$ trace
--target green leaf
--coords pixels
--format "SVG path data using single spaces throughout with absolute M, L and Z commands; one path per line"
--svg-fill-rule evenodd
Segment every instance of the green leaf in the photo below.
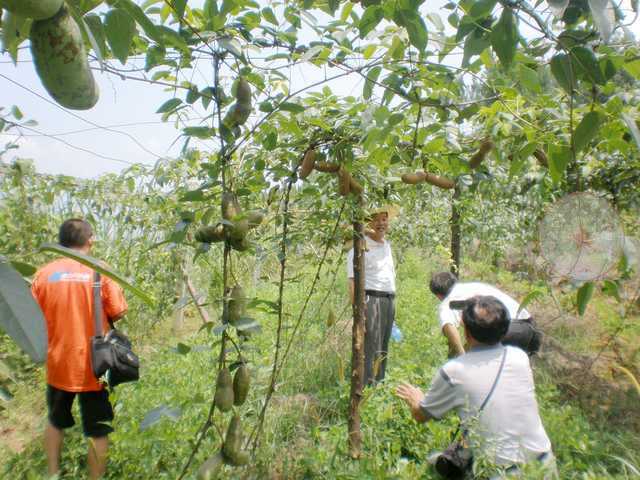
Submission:
M 605 84 L 606 82 L 594 53 L 591 49 L 579 46 L 573 48 L 571 51 L 571 63 L 576 75 L 583 78 L 588 81 L 598 84 Z
M 178 200 L 182 202 L 187 201 L 204 201 L 205 199 L 204 193 L 201 189 L 197 189 L 195 190 L 189 191 L 182 195 Z
M 519 306 L 516 315 L 516 319 L 521 311 L 525 309 L 532 302 L 545 294 L 545 290 L 537 288 L 530 291 L 522 300 Z
M 592 297 L 594 290 L 594 282 L 587 282 L 578 289 L 576 301 L 577 303 L 578 315 L 583 316 L 586 310 L 588 304 Z
M 471 58 L 476 55 L 480 55 L 486 48 L 490 46 L 490 41 L 484 31 L 480 29 L 475 29 L 473 33 L 466 38 L 464 46 L 464 52 L 462 64 L 463 67 L 467 67 Z
M 550 64 L 552 73 L 557 82 L 565 91 L 571 95 L 575 87 L 575 77 L 573 73 L 573 70 L 569 56 L 565 54 L 556 54 L 551 60 Z
M 92 13 L 84 16 L 83 18 L 85 23 L 93 36 L 95 42 L 100 51 L 95 53 L 103 58 L 106 57 L 107 53 L 105 29 L 101 19 L 97 14 Z
M 629 129 L 635 142 L 639 150 L 640 148 L 640 131 L 638 127 L 633 118 L 629 115 L 625 113 L 621 113 L 621 117 Z
M 191 351 L 191 347 L 183 343 L 179 342 L 176 347 L 177 354 L 178 353 L 182 355 L 188 354 Z
M 32 21 L 32 20 L 12 13 L 5 10 L 2 19 L 2 49 L 9 53 L 15 65 L 17 61 L 18 55 L 18 47 L 22 42 L 28 38 Z
M 264 19 L 269 22 L 277 26 L 279 25 L 279 23 L 272 9 L 268 7 L 264 7 L 261 12 Z
M 156 112 L 157 113 L 163 113 L 170 112 L 174 110 L 180 105 L 182 104 L 182 100 L 178 98 L 172 98 L 163 103 Z
M 523 64 L 518 64 L 518 79 L 523 86 L 528 89 L 536 93 L 541 93 L 542 89 L 539 78 L 538 73 L 534 70 L 528 67 Z
M 395 8 L 394 19 L 398 25 L 405 27 L 408 33 L 410 42 L 413 45 L 420 51 L 424 51 L 426 47 L 428 38 L 427 29 L 423 19 L 421 17 L 415 10 Z
M 518 30 L 512 9 L 508 7 L 504 7 L 500 19 L 494 26 L 491 33 L 491 41 L 492 47 L 503 65 L 507 68 L 511 65 L 515 56 L 519 35 Z
M 591 111 L 586 114 L 574 131 L 573 141 L 576 152 L 578 152 L 587 147 L 593 138 L 595 137 L 599 130 L 604 117 L 599 112 Z
M 169 0 L 172 5 L 172 6 L 177 18 L 180 20 L 184 17 L 185 10 L 186 8 L 187 0 Z
M 602 291 L 606 295 L 614 297 L 617 301 L 621 302 L 622 300 L 619 289 L 619 285 L 614 281 L 608 280 L 604 280 L 603 284 Z
M 391 127 L 396 125 L 401 122 L 404 118 L 404 114 L 400 113 L 394 113 L 388 117 L 387 122 L 388 126 Z
M 367 7 L 358 25 L 359 33 L 359 37 L 362 39 L 378 25 L 383 18 L 384 15 L 382 6 L 377 5 Z
M 289 102 L 283 102 L 278 105 L 279 110 L 286 111 L 296 114 L 301 113 L 305 111 L 304 107 L 298 104 Z
M 209 127 L 201 126 L 199 127 L 185 127 L 183 130 L 183 135 L 187 136 L 191 136 L 202 139 L 211 139 L 215 133 L 213 129 Z
M 158 45 L 151 45 L 147 50 L 145 61 L 145 71 L 148 72 L 155 67 L 160 65 L 164 63 L 166 52 L 165 47 Z
M 181 52 L 189 53 L 189 47 L 183 37 L 176 31 L 170 28 L 163 25 L 158 25 L 157 28 L 161 35 L 164 44 L 168 46 L 172 46 L 177 49 L 183 51 Z
M 242 46 L 238 40 L 234 38 L 230 37 L 219 38 L 218 42 L 220 46 L 231 53 L 237 57 L 242 57 Z
M 482 19 L 490 15 L 494 8 L 498 0 L 480 0 L 475 2 L 474 2 L 471 8 L 468 13 L 471 18 L 477 20 Z
M 115 281 L 126 290 L 137 296 L 144 302 L 150 306 L 154 306 L 155 300 L 152 296 L 134 285 L 123 276 L 110 268 L 100 260 L 94 257 L 82 253 L 76 250 L 64 247 L 60 245 L 48 243 L 41 245 L 39 251 L 46 251 L 55 253 L 75 260 L 110 278 Z
M 123 8 L 117 8 L 109 11 L 105 17 L 105 31 L 108 43 L 115 57 L 124 65 L 127 59 L 132 41 L 136 32 L 135 22 L 131 16 Z
M 367 74 L 365 84 L 363 90 L 363 98 L 366 100 L 370 99 L 374 87 L 382 70 L 382 67 L 375 67 L 371 68 Z
M 152 39 L 159 44 L 163 44 L 163 38 L 153 22 L 149 19 L 141 8 L 131 0 L 118 0 L 117 5 L 127 11 L 127 12 L 142 28 L 148 37 Z
M 13 269 L 12 265 L 8 263 L 4 257 L 0 257 L 0 329 L 10 337 L 23 351 L 27 353 L 35 363 L 45 362 L 47 350 L 47 333 L 45 320 L 41 310 L 35 301 L 27 283 L 21 275 Z
M 610 0 L 588 0 L 588 4 L 591 11 L 593 20 L 604 42 L 608 42 L 612 34 L 615 21 L 615 15 Z
M 571 149 L 566 146 L 551 145 L 549 148 L 549 171 L 554 183 L 558 183 L 563 177 L 565 171 L 571 159 L 572 155 Z
M 13 268 L 17 271 L 22 275 L 26 277 L 29 277 L 36 273 L 37 269 L 36 267 L 26 263 L 20 261 L 12 260 L 10 262 Z

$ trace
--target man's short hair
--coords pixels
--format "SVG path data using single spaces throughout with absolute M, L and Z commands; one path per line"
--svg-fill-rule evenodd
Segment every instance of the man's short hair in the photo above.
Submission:
M 457 277 L 453 273 L 449 272 L 441 272 L 432 275 L 429 286 L 431 291 L 434 295 L 441 295 L 446 297 L 450 292 L 453 287 L 457 281 Z
M 476 296 L 468 300 L 462 314 L 462 320 L 470 335 L 476 340 L 484 344 L 493 345 L 501 341 L 504 336 L 507 332 L 510 322 L 510 316 L 508 310 L 502 302 L 493 296 Z
M 89 240 L 93 235 L 93 231 L 91 225 L 84 220 L 77 218 L 71 218 L 64 221 L 59 230 L 59 244 L 68 248 L 77 248 L 86 246 Z

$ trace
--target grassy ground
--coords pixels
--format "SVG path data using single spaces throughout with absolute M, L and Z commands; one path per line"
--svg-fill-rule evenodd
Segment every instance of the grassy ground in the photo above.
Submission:
M 393 395 L 394 386 L 404 379 L 426 388 L 437 369 L 446 359 L 446 347 L 435 321 L 436 299 L 426 293 L 426 280 L 432 266 L 430 259 L 420 259 L 414 251 L 398 267 L 399 289 L 396 317 L 405 337 L 401 343 L 392 343 L 387 378 L 380 386 L 366 390 L 362 407 L 364 455 L 359 462 L 347 459 L 346 420 L 349 390 L 350 335 L 343 280 L 332 286 L 330 275 L 324 276 L 317 293 L 312 299 L 281 376 L 268 413 L 257 457 L 250 468 L 224 470 L 224 478 L 428 479 L 436 477 L 425 461 L 429 452 L 445 448 L 457 421 L 451 416 L 442 422 L 418 425 L 410 419 L 406 409 Z M 118 388 L 112 398 L 116 413 L 115 427 L 107 477 L 115 479 L 176 479 L 188 457 L 213 397 L 218 350 L 215 335 L 197 331 L 197 320 L 194 316 L 183 333 L 176 336 L 161 327 L 139 339 L 144 365 L 141 381 Z M 558 386 L 553 372 L 541 363 L 536 364 L 537 391 L 543 421 L 553 443 L 562 479 L 634 478 L 632 469 L 640 465 L 637 431 L 619 424 L 614 427 L 584 410 Z M 31 381 L 18 386 L 11 407 L 0 414 L 1 427 L 21 430 L 25 435 L 15 453 L 5 446 L 0 453 L 0 478 L 43 478 L 45 459 L 36 432 L 42 431 L 44 406 L 44 386 L 41 374 L 34 374 Z M 264 331 L 247 343 L 244 353 L 251 364 L 253 383 L 248 402 L 237 410 L 243 418 L 245 434 L 254 426 L 268 382 L 273 355 L 276 317 L 258 310 L 252 313 L 261 323 Z M 78 427 L 69 430 L 63 460 L 65 479 L 80 478 L 84 475 L 86 445 Z M 197 467 L 218 449 L 230 415 L 215 413 L 214 427 L 207 433 L 186 478 L 193 478 Z M 301 280 L 287 287 L 285 301 L 287 312 L 284 340 L 286 344 L 311 281 Z M 145 429 L 143 421 L 149 411 L 162 406 L 180 409 L 180 418 L 163 417 Z M 530 288 L 526 283 L 514 284 L 513 279 L 478 268 L 478 277 L 512 285 L 517 293 Z M 266 281 L 250 290 L 251 295 L 274 301 L 276 286 Z M 329 327 L 326 322 L 330 308 L 337 312 L 337 322 Z M 175 348 L 179 341 L 192 348 L 183 354 Z M 327 303 L 320 302 L 328 291 Z

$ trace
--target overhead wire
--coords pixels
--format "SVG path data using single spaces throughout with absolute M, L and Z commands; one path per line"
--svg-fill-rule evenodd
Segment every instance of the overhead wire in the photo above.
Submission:
M 34 91 L 1 73 L 0 76 L 11 83 L 25 90 L 52 105 L 70 115 L 82 121 L 99 129 L 123 135 L 130 139 L 144 151 L 149 154 L 159 159 L 161 156 L 148 149 L 133 136 L 128 133 L 102 126 L 84 118 L 62 107 L 55 102 L 52 101 Z
M 52 136 L 33 128 L 22 125 L 16 125 L 18 129 L 23 129 L 31 131 L 43 136 L 50 138 L 59 142 L 73 149 L 84 152 L 103 159 L 116 162 L 125 164 L 131 166 L 136 165 L 136 163 L 125 160 L 119 158 L 107 156 L 79 146 L 70 143 L 57 137 Z M 16 134 L 4 133 L 1 135 L 8 135 L 21 137 L 23 135 Z

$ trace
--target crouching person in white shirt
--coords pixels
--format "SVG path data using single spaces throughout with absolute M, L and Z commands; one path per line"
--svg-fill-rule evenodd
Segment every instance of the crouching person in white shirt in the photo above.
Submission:
M 396 395 L 407 403 L 415 420 L 421 422 L 442 418 L 448 411 L 455 410 L 460 417 L 462 434 L 474 457 L 486 458 L 497 466 L 502 473 L 496 479 L 519 474 L 523 465 L 531 463 L 545 471 L 544 478 L 556 478 L 555 462 L 550 441 L 542 424 L 535 395 L 534 381 L 527 354 L 519 348 L 501 345 L 500 341 L 507 331 L 510 319 L 507 308 L 497 298 L 489 296 L 479 296 L 451 305 L 461 309 L 465 336 L 470 350 L 465 354 L 450 360 L 437 372 L 427 393 L 405 382 L 397 388 Z

